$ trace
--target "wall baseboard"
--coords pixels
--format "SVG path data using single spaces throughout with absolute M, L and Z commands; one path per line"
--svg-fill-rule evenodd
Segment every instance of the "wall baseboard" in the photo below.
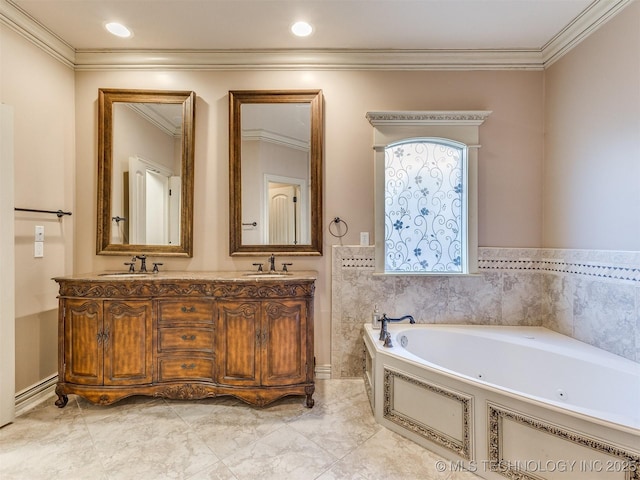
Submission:
M 26 412 L 46 400 L 55 393 L 55 387 L 58 380 L 58 374 L 53 374 L 39 382 L 19 392 L 15 396 L 15 413 L 16 417 Z
M 315 373 L 316 379 L 321 380 L 327 380 L 331 378 L 331 366 L 330 364 L 328 365 L 316 365 L 315 369 Z

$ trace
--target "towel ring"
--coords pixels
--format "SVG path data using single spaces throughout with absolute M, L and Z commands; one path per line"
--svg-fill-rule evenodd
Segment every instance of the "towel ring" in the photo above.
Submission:
M 329 225 L 328 229 L 330 234 L 335 237 L 337 238 L 341 238 L 345 236 L 347 234 L 348 230 L 348 224 L 343 220 L 339 218 L 341 217 L 335 217 Z M 339 225 L 337 224 L 343 223 L 345 226 L 345 231 L 342 235 L 337 234 L 332 231 L 332 225 L 334 224 Z

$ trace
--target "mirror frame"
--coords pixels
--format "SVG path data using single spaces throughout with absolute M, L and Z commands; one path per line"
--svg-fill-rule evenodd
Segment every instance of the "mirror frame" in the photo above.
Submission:
M 97 192 L 97 231 L 96 254 L 101 255 L 116 255 L 148 253 L 160 256 L 193 256 L 194 151 L 195 129 L 195 91 L 136 90 L 108 89 L 99 89 L 98 96 L 98 169 Z M 111 244 L 111 226 L 113 146 L 113 103 L 137 103 L 182 104 L 183 123 L 182 127 L 181 196 L 181 205 L 180 245 Z
M 276 253 L 287 255 L 322 255 L 322 207 L 323 185 L 322 181 L 324 132 L 323 115 L 323 99 L 322 90 L 237 90 L 229 92 L 229 190 L 230 211 L 229 246 L 231 256 L 246 255 L 260 255 Z M 262 244 L 242 245 L 241 158 L 241 108 L 243 104 L 262 104 L 264 103 L 310 103 L 311 124 L 310 151 L 310 171 L 311 243 L 306 245 L 270 245 Z

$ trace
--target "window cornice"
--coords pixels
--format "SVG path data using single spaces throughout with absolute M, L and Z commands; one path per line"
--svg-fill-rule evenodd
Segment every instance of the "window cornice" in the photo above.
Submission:
M 372 126 L 393 125 L 403 126 L 436 125 L 465 125 L 480 126 L 493 111 L 378 111 L 376 112 L 367 112 L 366 117 Z

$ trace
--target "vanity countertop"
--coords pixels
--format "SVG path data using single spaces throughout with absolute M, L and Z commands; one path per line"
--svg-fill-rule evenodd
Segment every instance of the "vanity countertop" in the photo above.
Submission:
M 100 272 L 54 277 L 54 281 L 83 281 L 102 282 L 125 281 L 143 281 L 147 282 L 166 281 L 218 281 L 251 282 L 296 281 L 305 280 L 317 280 L 317 271 L 297 271 L 283 272 L 279 271 L 274 273 L 250 271 L 164 271 L 157 273 L 131 273 L 124 271 L 104 271 Z

